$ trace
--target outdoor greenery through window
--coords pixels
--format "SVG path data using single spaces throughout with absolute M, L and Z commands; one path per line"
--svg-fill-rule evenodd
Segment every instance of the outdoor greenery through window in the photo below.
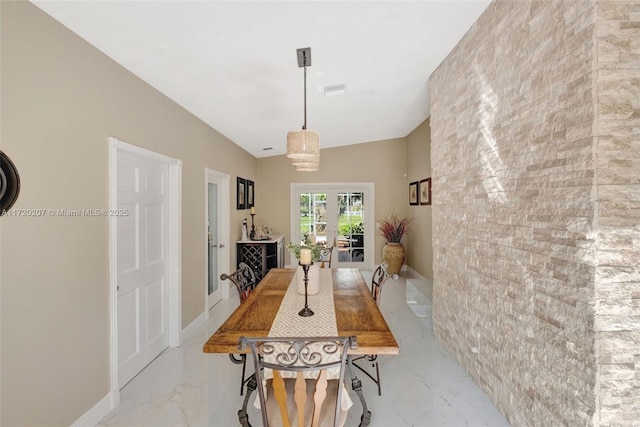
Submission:
M 328 229 L 327 200 L 327 193 L 301 193 L 300 198 L 300 225 L 301 236 L 312 236 L 315 241 L 337 249 L 338 262 L 353 262 L 360 263 L 364 262 L 365 229 L 364 214 L 364 192 L 339 192 L 337 196 L 337 228 Z

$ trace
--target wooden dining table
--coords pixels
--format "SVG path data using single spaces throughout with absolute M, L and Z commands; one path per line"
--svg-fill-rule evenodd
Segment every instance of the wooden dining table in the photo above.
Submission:
M 352 357 L 359 355 L 399 355 L 399 346 L 377 305 L 360 271 L 356 269 L 333 268 L 331 272 L 333 284 L 333 296 L 338 335 L 343 336 L 356 336 L 357 348 L 349 350 L 349 366 Z M 242 353 L 238 348 L 239 337 L 267 337 L 285 295 L 297 270 L 292 268 L 270 270 L 246 301 L 238 307 L 208 340 L 203 347 L 204 353 L 222 353 L 235 354 Z M 361 426 L 368 425 L 371 414 L 367 408 L 360 381 L 350 368 L 352 387 L 359 397 L 363 407 Z M 313 299 L 310 297 L 309 306 L 313 309 Z M 246 411 L 247 396 L 243 407 Z

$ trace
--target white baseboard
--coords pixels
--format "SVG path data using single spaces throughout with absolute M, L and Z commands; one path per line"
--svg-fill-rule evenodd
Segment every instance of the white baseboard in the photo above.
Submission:
M 411 276 L 422 280 L 426 280 L 426 278 L 416 271 L 414 270 L 409 266 L 405 264 L 402 269 L 408 272 Z
M 207 319 L 207 312 L 203 312 L 186 327 L 180 332 L 180 345 L 186 341 L 190 337 L 195 334 L 199 327 L 205 323 Z
M 70 427 L 94 427 L 107 415 L 119 405 L 120 401 L 119 389 L 111 392 L 101 400 L 88 411 L 73 423 Z M 196 332 L 201 325 L 206 321 L 206 314 L 204 312 L 200 315 L 179 333 L 179 341 L 180 345 Z
M 120 401 L 119 389 L 111 392 L 73 423 L 70 427 L 94 427 L 108 414 L 119 405 Z

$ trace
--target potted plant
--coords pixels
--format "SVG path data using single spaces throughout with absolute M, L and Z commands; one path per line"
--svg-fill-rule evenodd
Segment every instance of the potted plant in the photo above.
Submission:
M 302 239 L 301 244 L 295 244 L 291 242 L 287 245 L 287 249 L 293 252 L 296 259 L 299 260 L 300 258 L 300 249 L 306 248 L 311 250 L 312 257 L 312 261 L 315 263 L 321 259 L 321 250 L 325 247 L 324 244 L 315 242 L 313 236 L 305 234 Z
M 378 229 L 381 236 L 385 238 L 387 242 L 383 248 L 383 259 L 388 265 L 387 271 L 390 275 L 399 273 L 404 263 L 405 255 L 405 251 L 402 242 L 403 237 L 410 231 L 410 227 L 413 220 L 412 218 L 399 218 L 397 215 L 393 214 L 389 217 L 378 221 Z

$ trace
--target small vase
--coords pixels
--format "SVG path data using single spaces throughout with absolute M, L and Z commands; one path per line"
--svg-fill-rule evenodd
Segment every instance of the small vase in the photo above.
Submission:
M 405 251 L 403 246 L 401 243 L 387 242 L 383 249 L 383 260 L 388 264 L 387 269 L 388 274 L 391 275 L 399 273 L 404 263 L 405 255 Z
M 319 263 L 315 263 L 309 267 L 308 276 L 307 295 L 316 295 L 319 291 L 319 285 L 320 267 Z M 304 273 L 302 266 L 298 266 L 296 274 L 297 286 L 297 292 L 302 295 L 305 295 Z

